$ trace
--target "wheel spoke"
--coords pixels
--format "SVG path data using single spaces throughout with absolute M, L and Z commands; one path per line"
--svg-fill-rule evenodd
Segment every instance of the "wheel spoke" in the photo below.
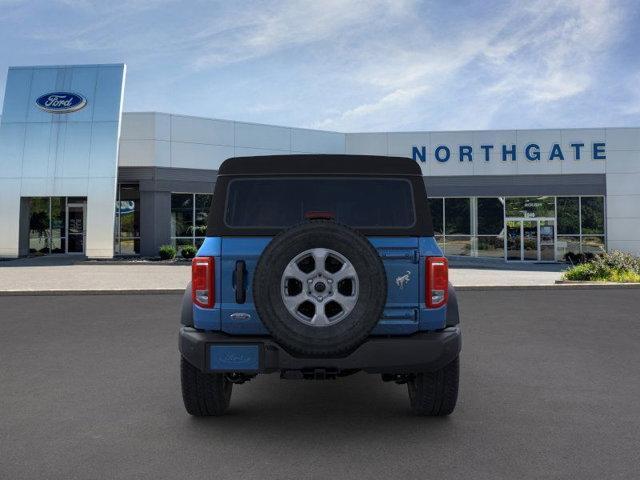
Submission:
M 293 313 L 295 313 L 301 304 L 308 299 L 306 292 L 303 291 L 298 294 L 293 296 L 283 295 L 282 298 L 286 308 Z
M 330 322 L 324 311 L 324 305 L 316 305 L 316 311 L 314 315 L 311 320 L 311 324 L 315 326 L 326 326 L 330 324 Z
M 356 272 L 353 266 L 349 263 L 344 263 L 340 270 L 333 275 L 334 282 L 338 282 L 344 279 L 349 278 L 356 278 Z
M 345 313 L 350 313 L 355 306 L 357 302 L 357 296 L 353 295 L 354 296 L 349 296 L 343 295 L 337 292 L 333 295 L 333 300 L 340 305 Z
M 283 274 L 283 278 L 291 278 L 296 279 L 304 283 L 306 280 L 307 275 L 301 270 L 295 262 L 290 262 L 285 269 Z
M 316 248 L 311 251 L 314 260 L 315 266 L 314 273 L 325 273 L 325 262 L 327 257 L 328 251 L 325 249 L 320 248 Z

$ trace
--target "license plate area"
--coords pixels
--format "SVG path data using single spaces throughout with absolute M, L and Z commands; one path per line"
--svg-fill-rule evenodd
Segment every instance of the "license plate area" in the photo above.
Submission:
M 262 348 L 260 344 L 238 344 L 227 343 L 223 344 L 210 344 L 208 348 L 208 363 L 210 371 L 221 372 L 254 372 L 260 369 L 262 362 Z

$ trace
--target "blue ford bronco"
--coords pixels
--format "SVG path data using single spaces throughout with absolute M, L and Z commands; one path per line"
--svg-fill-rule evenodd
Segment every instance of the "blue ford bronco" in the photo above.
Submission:
M 417 163 L 407 158 L 340 155 L 285 155 L 229 158 L 220 166 L 207 226 L 207 236 L 192 263 L 192 280 L 184 294 L 179 341 L 182 393 L 187 413 L 197 416 L 221 415 L 228 409 L 233 385 L 242 384 L 258 374 L 279 372 L 283 379 L 328 379 L 362 372 L 380 374 L 383 380 L 407 385 L 411 409 L 417 415 L 442 416 L 453 412 L 457 400 L 461 335 L 456 294 L 448 279 L 448 264 L 435 240 L 422 173 Z

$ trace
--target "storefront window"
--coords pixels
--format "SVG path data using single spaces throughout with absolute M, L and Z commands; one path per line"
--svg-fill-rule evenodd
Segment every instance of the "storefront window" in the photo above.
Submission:
M 46 198 L 31 198 L 29 202 L 30 206 L 29 246 L 30 253 L 44 253 L 48 255 L 50 246 L 51 227 L 50 220 L 50 200 L 47 196 Z
M 541 196 L 537 197 L 514 197 L 430 198 L 429 202 L 436 239 L 446 255 L 467 255 L 492 258 L 503 258 L 505 254 L 505 238 L 509 239 L 506 246 L 507 258 L 516 260 L 532 258 L 547 261 L 560 260 L 568 253 L 597 253 L 606 251 L 605 222 L 605 201 L 603 196 L 565 197 Z M 505 231 L 505 217 L 514 221 L 511 231 Z M 524 221 L 525 229 L 521 230 Z
M 171 194 L 171 237 L 193 237 L 194 195 L 192 194 Z
M 67 206 L 75 202 L 76 211 L 83 215 L 86 210 L 86 197 L 34 197 L 29 199 L 29 250 L 31 254 L 49 254 L 84 253 L 83 242 L 85 233 L 84 218 L 79 223 L 74 224 L 70 221 L 70 225 L 75 225 L 78 230 L 76 234 L 81 238 L 79 250 L 68 249 Z
M 51 253 L 65 253 L 66 245 L 66 205 L 64 197 L 51 197 Z M 79 202 L 85 202 L 84 197 Z
M 445 198 L 445 211 L 444 215 L 445 221 L 445 235 L 455 235 L 464 234 L 469 235 L 471 232 L 470 205 L 470 198 Z
M 115 235 L 114 250 L 116 254 L 127 255 L 132 255 L 139 254 L 140 250 L 140 200 L 139 189 L 137 185 L 124 185 L 119 185 L 117 195 L 115 217 L 116 221 L 115 228 Z
M 499 235 L 502 231 L 504 227 L 504 199 L 500 198 L 477 198 L 478 232 L 477 230 L 478 235 Z
M 575 235 L 580 233 L 579 206 L 579 197 L 557 197 L 557 227 L 559 235 Z
M 603 236 L 582 236 L 582 251 L 585 253 L 595 253 L 593 254 L 603 253 L 605 250 L 605 242 Z
M 445 249 L 445 255 L 470 256 L 471 254 L 471 236 L 451 235 L 447 235 L 445 238 L 444 251 Z
M 175 193 L 171 195 L 171 239 L 173 244 L 179 250 L 186 245 L 194 245 L 198 247 L 201 245 L 206 235 L 207 218 L 212 198 L 211 194 Z
M 430 208 L 432 218 L 434 233 L 436 235 L 442 235 L 444 231 L 443 228 L 443 198 L 429 198 L 428 201 Z
M 206 194 L 195 194 L 195 201 L 194 236 L 197 238 L 202 238 L 206 236 L 207 219 L 212 198 L 212 195 Z
M 509 217 L 530 218 L 549 217 L 555 217 L 555 197 L 549 197 L 544 196 L 540 197 L 514 197 L 506 199 L 506 216 Z
M 556 249 L 557 249 L 558 258 L 562 259 L 567 253 L 580 253 L 580 236 L 558 236 L 557 239 Z
M 504 239 L 501 235 L 499 236 L 480 236 L 480 234 L 477 238 L 477 253 L 478 257 L 503 258 L 504 256 Z
M 604 197 L 581 197 L 581 210 L 582 230 L 582 234 L 604 234 Z

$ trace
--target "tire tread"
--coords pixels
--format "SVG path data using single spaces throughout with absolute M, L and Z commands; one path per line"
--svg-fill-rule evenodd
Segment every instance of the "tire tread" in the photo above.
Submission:
M 197 416 L 218 416 L 224 414 L 229 407 L 232 388 L 232 384 L 225 378 L 223 374 L 215 373 L 206 373 L 202 372 L 181 357 L 181 381 L 183 402 L 186 410 L 190 415 Z
M 408 383 L 408 388 L 411 408 L 414 414 L 424 416 L 445 416 L 451 414 L 455 408 L 457 402 L 459 382 L 459 359 L 457 356 L 456 359 L 439 370 L 432 372 L 424 372 L 416 374 L 414 378 Z

